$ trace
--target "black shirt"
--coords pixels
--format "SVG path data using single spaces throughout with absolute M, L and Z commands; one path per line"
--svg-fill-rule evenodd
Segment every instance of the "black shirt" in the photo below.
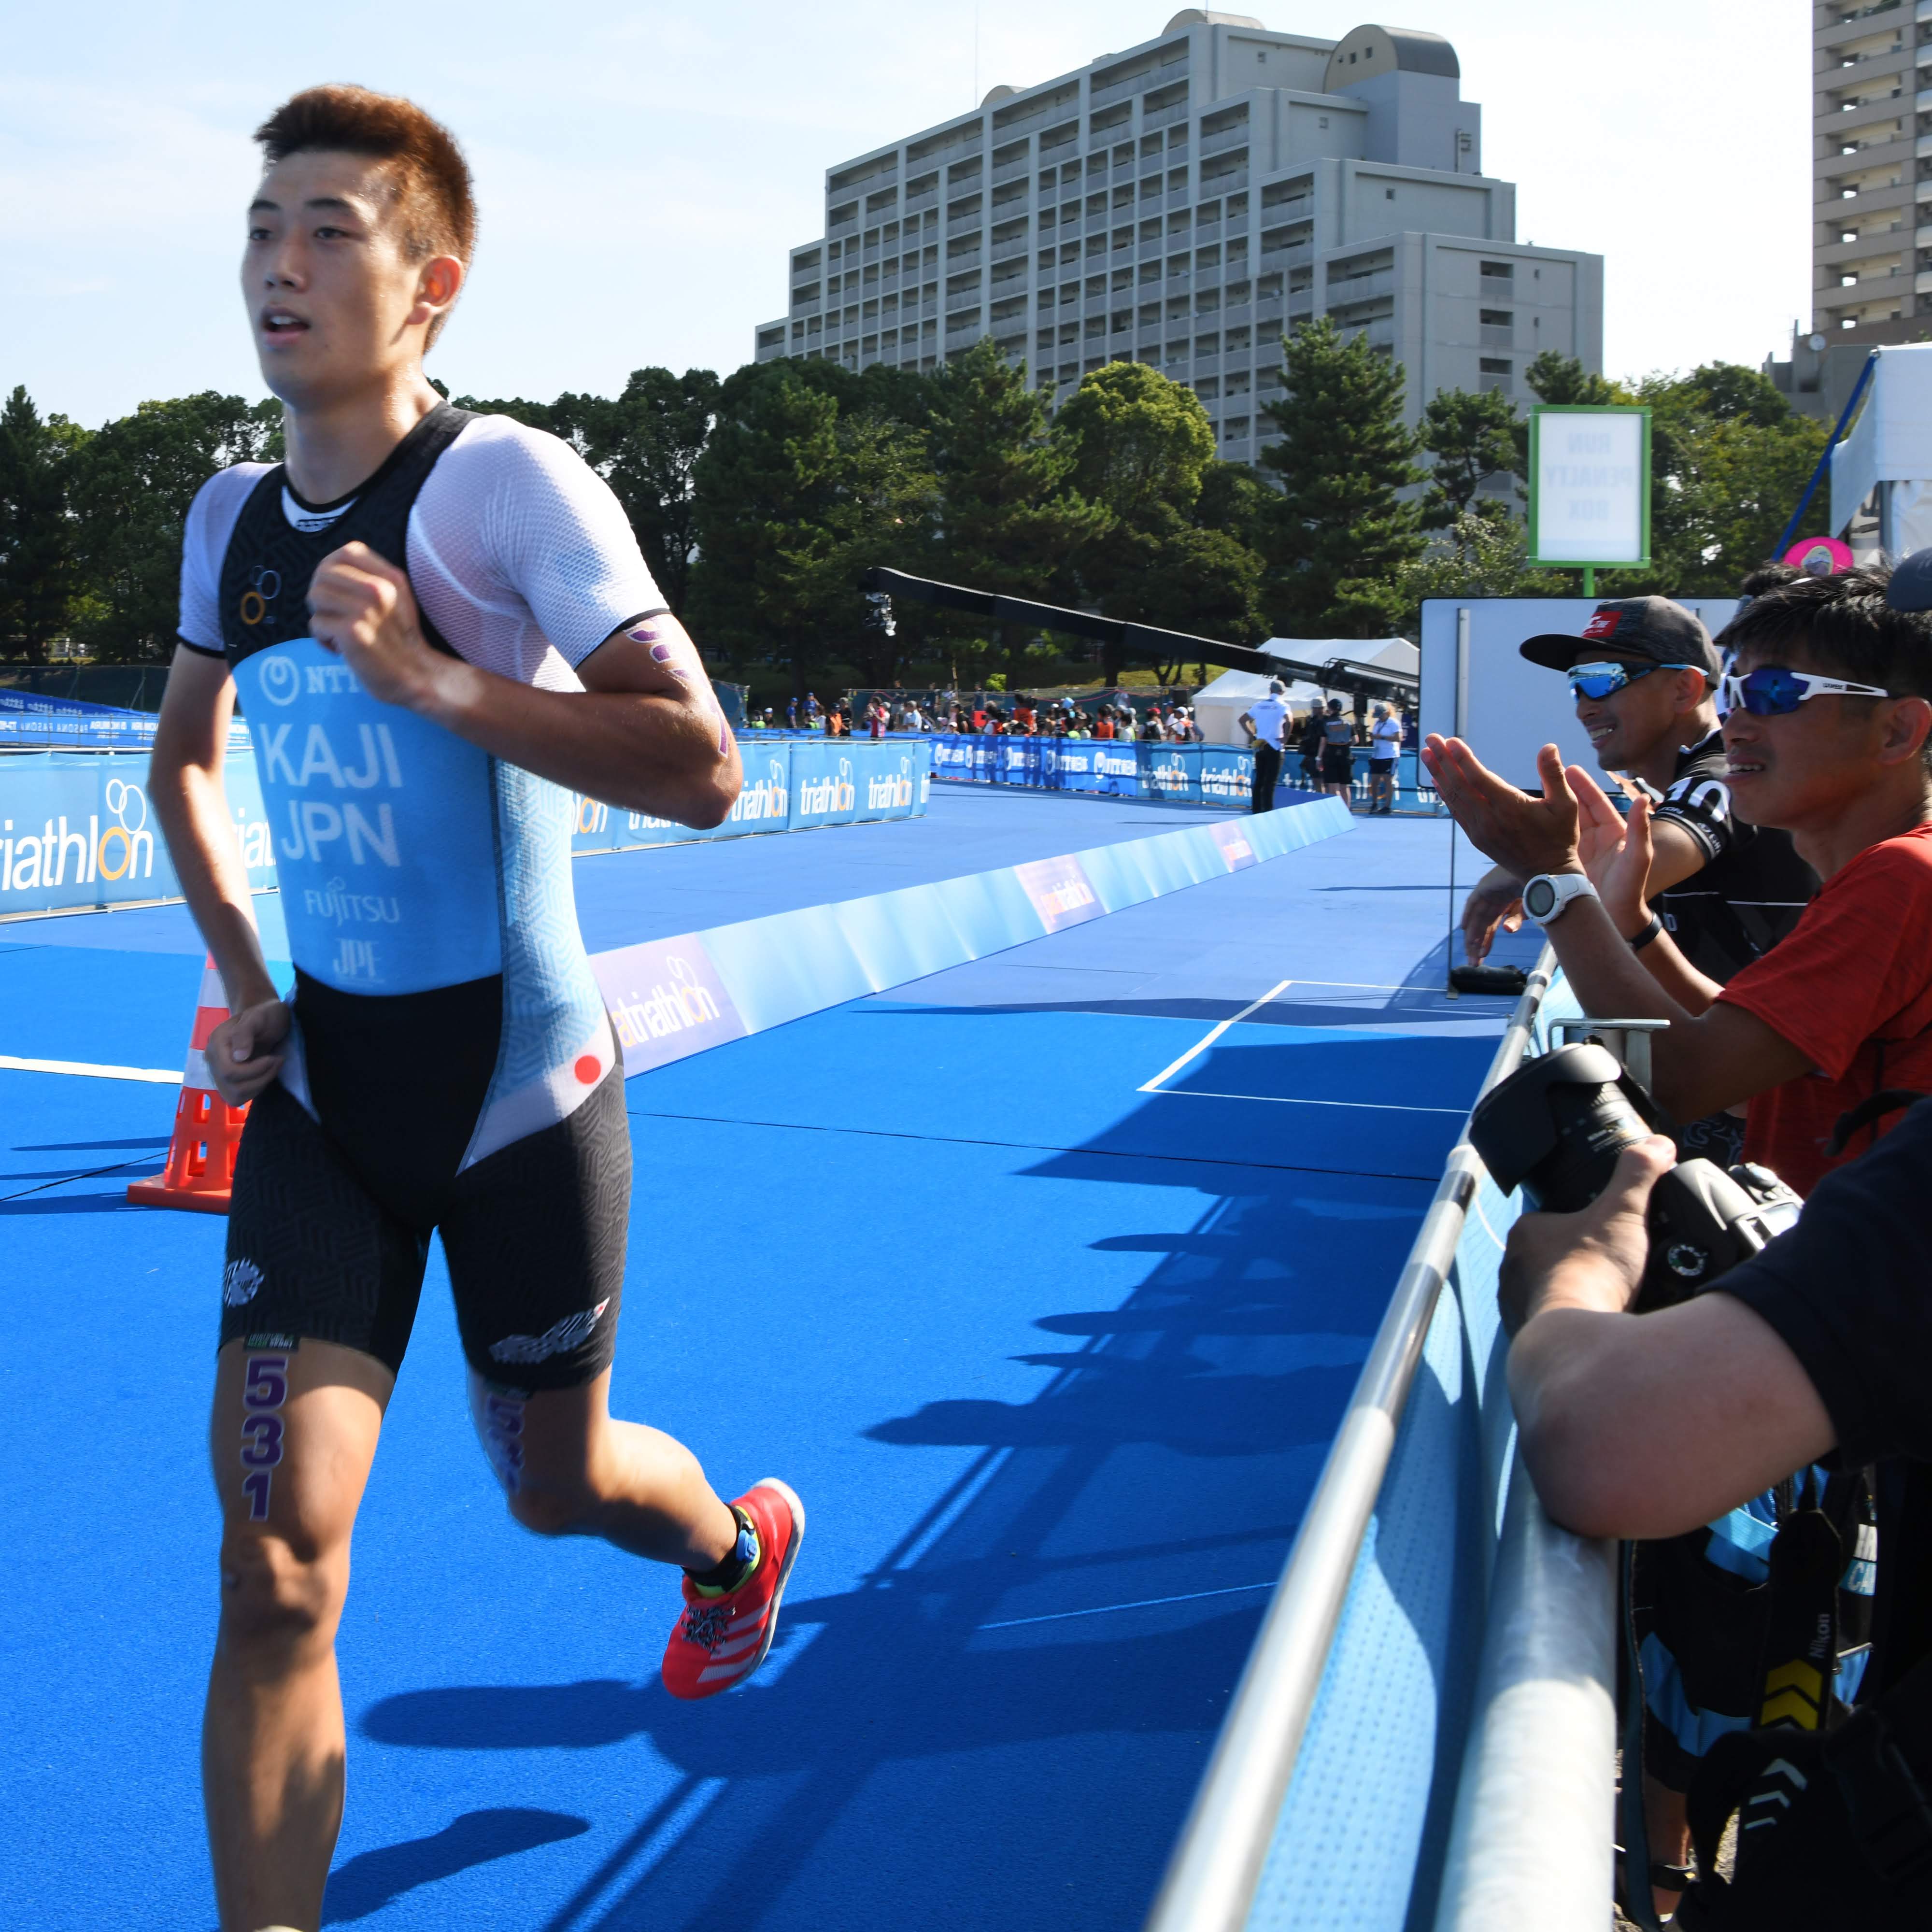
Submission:
M 1819 886 L 1816 874 L 1796 852 L 1788 832 L 1750 825 L 1734 818 L 1726 776 L 1726 757 L 1720 734 L 1716 733 L 1679 753 L 1676 778 L 1654 817 L 1677 824 L 1691 836 L 1706 856 L 1703 868 L 1659 895 L 1654 904 L 1689 964 L 1709 978 L 1724 984 L 1789 933 Z
M 1799 1225 L 1713 1286 L 1742 1300 L 1771 1325 L 1798 1358 L 1831 1416 L 1839 1445 L 1831 1460 L 1850 1468 L 1880 1463 L 1880 1574 L 1874 1636 L 1880 1688 L 1932 1649 L 1932 1256 L 1924 1204 L 1932 1197 L 1932 1104 L 1921 1102 L 1867 1155 L 1826 1176 L 1807 1202 Z

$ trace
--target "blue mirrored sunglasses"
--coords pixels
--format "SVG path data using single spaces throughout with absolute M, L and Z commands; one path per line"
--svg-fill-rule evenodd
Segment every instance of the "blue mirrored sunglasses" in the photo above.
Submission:
M 1679 664 L 1653 664 L 1632 666 L 1615 662 L 1601 662 L 1572 666 L 1568 674 L 1574 698 L 1600 700 L 1658 670 L 1689 668 L 1702 670 L 1703 667 Z
M 1796 711 L 1802 702 L 1818 695 L 1837 694 L 1886 698 L 1893 694 L 1880 687 L 1798 672 L 1781 666 L 1760 666 L 1744 675 L 1727 674 L 1720 681 L 1719 706 L 1724 710 L 1741 709 L 1757 716 L 1786 715 Z

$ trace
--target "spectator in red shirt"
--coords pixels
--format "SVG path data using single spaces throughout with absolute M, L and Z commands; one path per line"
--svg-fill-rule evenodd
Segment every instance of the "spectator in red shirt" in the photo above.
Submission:
M 1447 804 L 1479 848 L 1526 878 L 1526 910 L 1543 924 L 1586 1013 L 1664 1018 L 1670 1024 L 1653 1046 L 1655 1097 L 1679 1120 L 1748 1100 L 1745 1158 L 1769 1166 L 1800 1193 L 1874 1144 L 1897 1114 L 1869 1119 L 1839 1142 L 1839 1121 L 1888 1090 L 1932 1092 L 1932 784 L 1926 758 L 1932 718 L 1932 616 L 1888 602 L 1888 572 L 1875 567 L 1830 578 L 1803 578 L 1752 601 L 1721 640 L 1734 652 L 1723 728 L 1734 812 L 1750 824 L 1784 828 L 1824 884 L 1787 938 L 1721 987 L 1691 969 L 1643 906 L 1650 854 L 1647 800 L 1634 802 L 1626 833 L 1606 828 L 1598 812 L 1580 830 L 1579 791 L 1594 786 L 1580 767 L 1566 773 L 1553 745 L 1540 756 L 1544 796 L 1532 799 L 1484 769 L 1467 744 L 1432 736 L 1426 757 Z M 1586 871 L 1586 856 L 1597 860 L 1602 897 Z M 1660 950 L 1651 971 L 1632 946 Z

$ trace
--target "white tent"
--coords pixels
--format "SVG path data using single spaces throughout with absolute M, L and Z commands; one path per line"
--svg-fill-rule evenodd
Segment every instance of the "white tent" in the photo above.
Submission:
M 1196 694 L 1193 701 L 1194 718 L 1204 740 L 1208 743 L 1246 748 L 1251 741 L 1237 722 L 1256 700 L 1267 694 L 1271 679 L 1265 674 L 1232 670 L 1226 671 Z M 1318 686 L 1298 680 L 1288 685 L 1288 698 L 1292 706 L 1303 712 L 1322 701 L 1322 694 Z
M 1831 530 L 1844 535 L 1869 499 L 1876 497 L 1878 548 L 1898 557 L 1932 544 L 1932 344 L 1877 348 L 1864 403 L 1849 434 L 1833 449 L 1831 470 Z
M 1321 682 L 1321 666 L 1340 657 L 1362 666 L 1419 677 L 1420 653 L 1416 646 L 1400 638 L 1381 640 L 1274 638 L 1258 648 L 1280 662 L 1279 675 L 1287 684 L 1290 705 L 1300 713 L 1320 704 L 1327 695 Z M 1194 700 L 1195 720 L 1206 742 L 1246 748 L 1250 740 L 1237 722 L 1254 700 L 1266 694 L 1270 679 L 1268 674 L 1229 670 L 1200 691 Z
M 1336 658 L 1414 676 L 1419 675 L 1420 656 L 1417 646 L 1401 638 L 1373 641 L 1354 639 L 1316 640 L 1276 638 L 1259 646 L 1260 650 L 1283 662 L 1285 673 L 1311 674 L 1318 684 L 1321 666 Z

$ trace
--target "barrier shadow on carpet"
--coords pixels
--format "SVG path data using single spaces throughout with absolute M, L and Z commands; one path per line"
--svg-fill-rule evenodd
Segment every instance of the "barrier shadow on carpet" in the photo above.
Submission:
M 1030 1402 L 951 1397 L 877 1418 L 864 1433 L 883 1446 L 962 1445 L 978 1452 L 949 1491 L 854 1589 L 788 1602 L 784 1636 L 759 1681 L 712 1703 L 677 1705 L 652 1681 L 425 1686 L 382 1697 L 361 1719 L 370 1739 L 426 1750 L 514 1751 L 596 1746 L 641 1736 L 680 1774 L 675 1789 L 545 1924 L 545 1932 L 731 1922 L 765 1928 L 863 1927 L 940 1900 L 950 1922 L 992 1928 L 1037 1923 L 1043 1907 L 1064 1928 L 1118 1928 L 1144 1912 L 1359 1365 L 1426 1192 L 1409 1183 L 1198 1168 L 1192 1178 L 1212 1200 L 1181 1232 L 1120 1231 L 1096 1246 L 1150 1256 L 1150 1272 L 1120 1307 L 1046 1306 L 1036 1319 L 1041 1347 L 1019 1358 L 1055 1372 Z M 1118 1179 L 1123 1163 L 1106 1160 L 1093 1177 Z

